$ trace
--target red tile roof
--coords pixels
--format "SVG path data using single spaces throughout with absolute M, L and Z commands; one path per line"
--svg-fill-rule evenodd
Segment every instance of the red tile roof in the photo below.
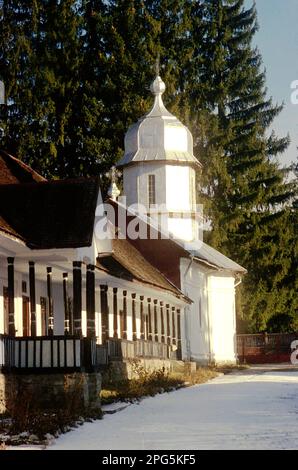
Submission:
M 0 184 L 8 184 L 25 183 L 47 181 L 42 176 L 37 173 L 32 169 L 21 161 L 5 151 L 0 149 Z
M 174 284 L 169 281 L 161 272 L 147 261 L 137 249 L 133 247 L 131 243 L 126 239 L 114 239 L 112 242 L 113 252 L 111 255 L 107 255 L 98 258 L 97 267 L 111 275 L 117 277 L 133 282 L 134 280 L 151 286 L 152 287 L 162 289 L 170 292 L 178 297 L 182 297 L 186 300 L 189 301 Z

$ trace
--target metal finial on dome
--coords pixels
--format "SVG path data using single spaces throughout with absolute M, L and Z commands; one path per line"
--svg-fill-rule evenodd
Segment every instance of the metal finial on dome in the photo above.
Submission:
M 150 89 L 152 93 L 155 97 L 153 106 L 150 112 L 146 114 L 147 117 L 164 116 L 171 117 L 175 118 L 174 117 L 165 107 L 162 98 L 162 96 L 166 88 L 166 86 L 160 76 L 157 76 L 152 83 L 150 87 Z
M 164 92 L 166 88 L 166 86 L 165 84 L 159 75 L 158 74 L 150 86 L 150 90 L 154 96 L 162 95 Z

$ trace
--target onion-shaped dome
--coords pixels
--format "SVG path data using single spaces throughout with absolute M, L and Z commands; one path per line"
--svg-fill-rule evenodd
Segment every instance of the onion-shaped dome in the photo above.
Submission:
M 166 109 L 162 100 L 162 96 L 166 88 L 165 84 L 158 75 L 151 85 L 150 89 L 154 97 L 154 103 L 151 110 L 128 129 L 125 138 L 125 152 L 123 157 L 117 164 L 118 168 L 142 162 L 156 162 L 187 163 L 202 166 L 193 154 L 193 140 L 192 135 L 188 128 L 182 124 L 179 120 Z

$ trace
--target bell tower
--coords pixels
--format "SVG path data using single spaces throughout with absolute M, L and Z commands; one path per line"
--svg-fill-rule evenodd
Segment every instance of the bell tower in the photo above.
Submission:
M 128 129 L 125 138 L 125 154 L 116 166 L 123 169 L 123 182 L 127 205 L 139 204 L 145 207 L 147 215 L 156 220 L 163 230 L 170 232 L 174 237 L 188 242 L 197 238 L 197 223 L 195 219 L 196 203 L 196 169 L 202 166 L 193 154 L 193 141 L 191 131 L 165 108 L 162 98 L 166 86 L 158 74 L 149 88 L 154 96 L 154 103 L 151 110 Z

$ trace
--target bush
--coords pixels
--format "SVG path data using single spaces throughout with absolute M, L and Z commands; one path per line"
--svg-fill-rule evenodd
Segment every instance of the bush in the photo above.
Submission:
M 273 316 L 268 320 L 266 329 L 268 333 L 294 333 L 298 331 L 298 319 L 288 314 L 284 313 L 285 314 L 277 314 Z

